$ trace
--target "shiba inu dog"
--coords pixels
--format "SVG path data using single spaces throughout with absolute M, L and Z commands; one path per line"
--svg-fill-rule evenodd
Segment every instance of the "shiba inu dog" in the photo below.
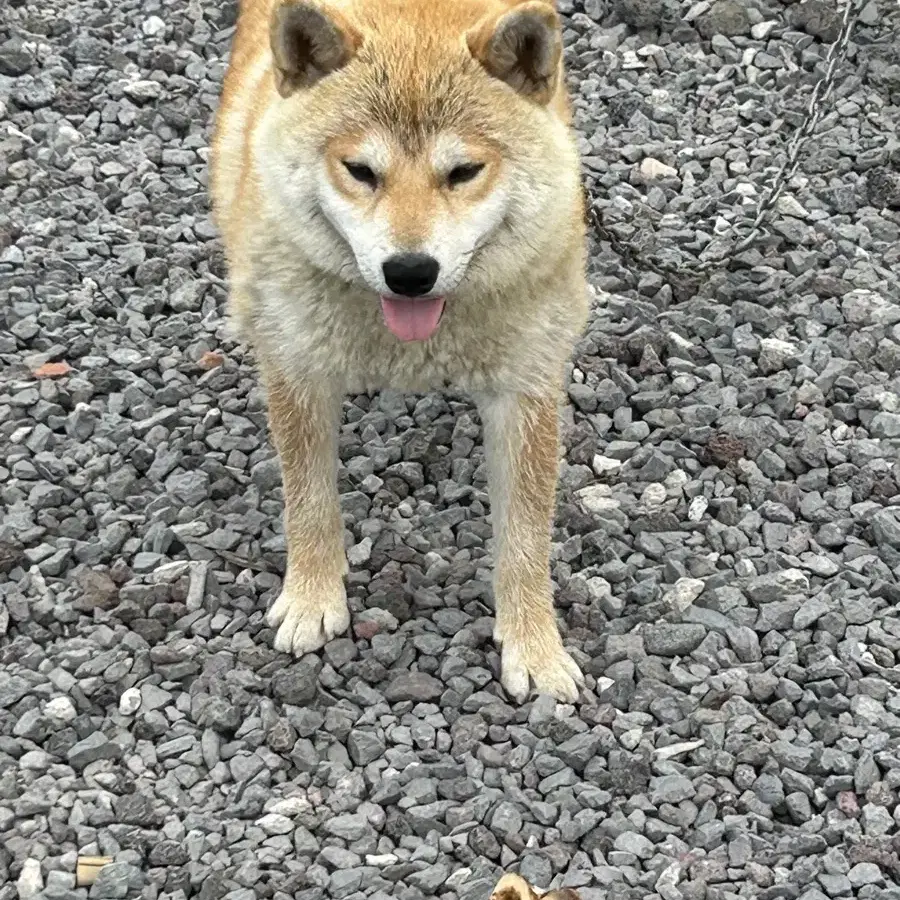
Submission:
M 475 396 L 484 425 L 495 541 L 496 640 L 501 644 L 502 684 L 513 698 L 524 701 L 531 688 L 574 702 L 583 677 L 562 643 L 553 608 L 549 560 L 558 466 L 558 408 L 564 365 L 587 317 L 584 217 L 578 153 L 572 137 L 563 71 L 561 29 L 555 8 L 543 0 L 243 0 L 217 120 L 212 159 L 212 197 L 229 264 L 231 313 L 256 353 L 268 398 L 269 422 L 283 471 L 288 562 L 282 592 L 268 614 L 278 649 L 304 655 L 348 628 L 342 520 L 336 484 L 336 438 L 343 394 L 387 387 L 421 392 L 453 383 Z
M 541 894 L 537 892 L 531 884 L 521 876 L 517 874 L 508 873 L 502 876 L 492 892 L 490 900 L 580 900 L 580 896 L 577 891 L 571 888 L 564 887 Z

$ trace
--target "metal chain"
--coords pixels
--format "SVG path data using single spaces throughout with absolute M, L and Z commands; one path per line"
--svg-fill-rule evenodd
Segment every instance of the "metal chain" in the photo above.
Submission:
M 768 215 L 780 197 L 786 184 L 797 172 L 805 145 L 815 132 L 823 115 L 825 104 L 833 90 L 837 72 L 846 55 L 848 44 L 861 9 L 857 9 L 854 0 L 846 0 L 839 34 L 829 48 L 825 62 L 825 71 L 813 87 L 803 122 L 794 132 L 788 144 L 785 160 L 759 203 L 755 217 L 747 234 L 722 253 L 691 265 L 680 265 L 652 259 L 634 244 L 626 242 L 604 225 L 596 204 L 597 196 L 589 191 L 589 219 L 601 239 L 607 241 L 618 255 L 664 276 L 674 276 L 694 281 L 700 276 L 720 266 L 728 258 L 744 252 L 754 244 Z M 738 230 L 737 224 L 729 224 L 733 233 Z

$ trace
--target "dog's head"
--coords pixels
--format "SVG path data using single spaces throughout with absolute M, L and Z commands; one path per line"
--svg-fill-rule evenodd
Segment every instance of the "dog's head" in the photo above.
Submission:
M 530 883 L 521 876 L 516 874 L 506 874 L 498 882 L 491 895 L 491 900 L 580 900 L 580 896 L 573 888 L 562 888 L 550 891 L 543 894 L 538 893 Z
M 439 301 L 482 272 L 502 280 L 504 271 L 525 269 L 555 228 L 551 211 L 578 190 L 578 159 L 567 129 L 567 108 L 562 81 L 560 24 L 552 3 L 541 0 L 290 0 L 275 8 L 270 27 L 275 84 L 282 100 L 275 104 L 263 131 L 263 155 L 272 189 L 281 198 L 284 215 L 302 218 L 305 242 L 316 241 L 317 263 L 365 285 L 401 310 L 415 297 L 420 311 L 428 301 Z

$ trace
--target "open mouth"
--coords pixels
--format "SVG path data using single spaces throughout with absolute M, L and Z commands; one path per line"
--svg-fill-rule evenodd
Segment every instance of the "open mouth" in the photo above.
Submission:
M 445 301 L 443 297 L 413 299 L 382 295 L 380 299 L 385 323 L 388 329 L 399 339 L 406 342 L 427 340 L 432 337 L 438 328 L 444 311 Z

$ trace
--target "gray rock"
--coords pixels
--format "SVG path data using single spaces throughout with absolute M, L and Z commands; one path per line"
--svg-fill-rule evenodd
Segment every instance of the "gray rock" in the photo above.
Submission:
M 365 836 L 369 831 L 369 826 L 365 818 L 360 815 L 347 814 L 330 818 L 325 824 L 325 828 L 330 834 L 348 841 L 356 841 Z
M 688 800 L 695 796 L 696 790 L 690 780 L 683 775 L 672 774 L 657 777 L 651 781 L 650 801 L 656 806 L 663 803 L 672 804 L 677 804 L 683 801 Z
M 708 38 L 718 35 L 729 37 L 749 34 L 751 24 L 746 5 L 735 0 L 715 0 L 709 10 L 697 19 L 697 29 L 703 37 Z
M 614 842 L 614 846 L 616 850 L 636 856 L 640 859 L 648 859 L 654 854 L 655 850 L 653 842 L 643 835 L 630 831 L 625 831 L 616 838 Z
M 896 548 L 900 548 L 900 507 L 890 507 L 877 511 L 871 518 L 871 525 L 873 534 L 878 545 Z
M 792 26 L 802 29 L 826 42 L 832 42 L 837 39 L 840 31 L 841 17 L 839 11 L 826 0 L 807 0 L 807 2 L 790 7 L 790 18 Z
M 0 74 L 11 77 L 16 77 L 27 73 L 35 62 L 35 58 L 33 54 L 23 47 L 22 43 L 14 39 L 9 39 L 0 46 Z
M 140 895 L 144 882 L 143 872 L 135 866 L 124 862 L 113 862 L 102 867 L 89 891 L 89 895 L 92 900 L 122 900 Z
M 797 569 L 786 569 L 781 571 L 757 577 L 751 580 L 747 588 L 748 595 L 755 603 L 770 603 L 781 600 L 790 595 L 806 593 L 809 589 L 809 579 L 803 572 Z
M 665 3 L 661 0 L 615 0 L 613 7 L 620 20 L 637 29 L 657 28 L 662 20 L 665 12 Z
M 119 759 L 122 754 L 122 748 L 117 744 L 108 740 L 101 732 L 94 732 L 68 749 L 67 757 L 69 764 L 76 769 L 82 769 L 91 763 L 101 760 L 112 760 Z
M 209 476 L 203 471 L 196 470 L 172 475 L 166 480 L 166 489 L 179 500 L 190 506 L 200 506 L 209 496 Z
M 272 680 L 272 691 L 274 696 L 282 702 L 297 706 L 303 706 L 315 699 L 318 689 L 318 678 L 320 667 L 318 660 L 307 657 L 293 663 L 287 668 L 275 674 Z
M 442 683 L 434 677 L 423 672 L 403 672 L 394 677 L 385 690 L 385 696 L 391 702 L 405 701 L 424 702 L 436 699 L 443 693 L 444 688 Z
M 704 626 L 696 624 L 681 624 L 659 623 L 647 626 L 643 632 L 645 648 L 648 654 L 663 656 L 680 656 L 689 654 L 698 647 L 706 635 L 706 630 Z
M 594 758 L 603 740 L 601 735 L 589 733 L 581 733 L 573 736 L 556 748 L 556 753 L 563 762 L 577 771 L 581 772 L 590 760 Z
M 348 753 L 356 766 L 365 766 L 382 756 L 385 750 L 385 744 L 383 740 L 371 732 L 360 730 L 354 730 L 348 735 L 347 742 Z

